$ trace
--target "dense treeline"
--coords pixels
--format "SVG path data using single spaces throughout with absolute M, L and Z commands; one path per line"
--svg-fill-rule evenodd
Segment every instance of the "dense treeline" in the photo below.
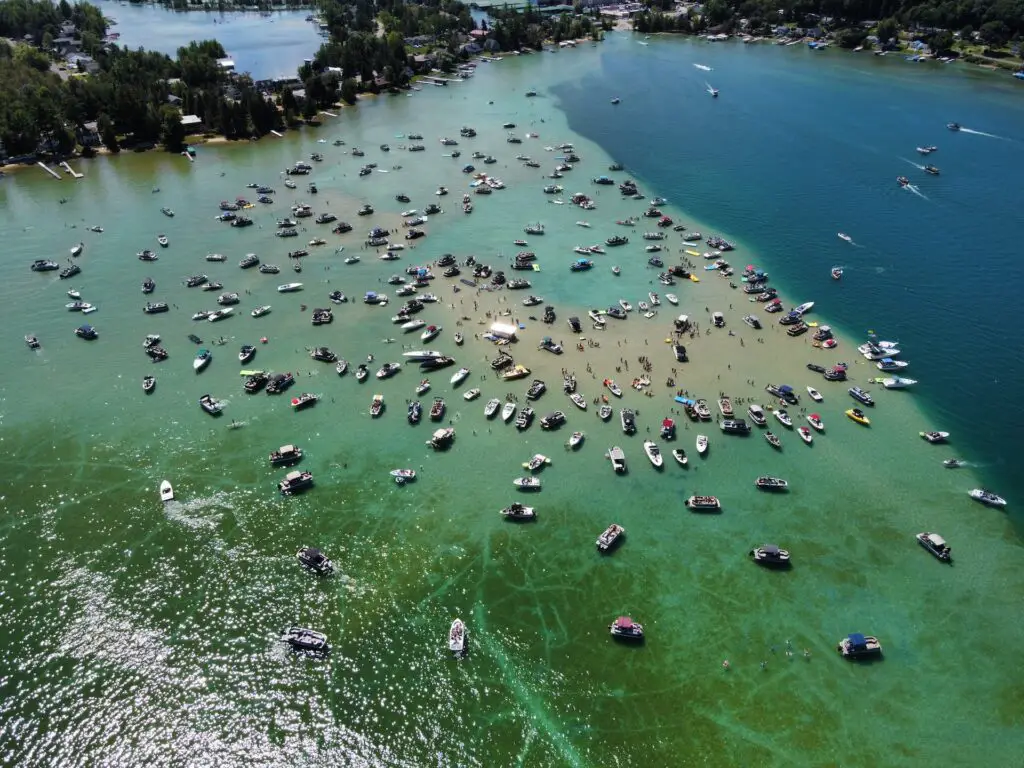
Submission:
M 976 30 L 984 42 L 997 46 L 1024 35 L 1024 0 L 856 0 L 722 0 L 710 0 L 704 5 L 700 16 L 693 12 L 678 17 L 664 14 L 672 7 L 670 0 L 651 0 L 648 4 L 651 11 L 636 17 L 636 30 L 645 32 L 666 31 L 700 32 L 710 28 L 733 30 L 740 19 L 748 19 L 747 31 L 764 34 L 782 23 L 813 27 L 819 18 L 832 19 L 825 26 L 834 31 L 854 28 L 866 21 L 887 21 L 886 30 L 893 28 L 914 29 L 923 28 L 965 32 L 968 39 Z M 856 44 L 854 35 L 847 38 Z
M 490 36 L 496 40 L 502 50 L 517 50 L 523 48 L 541 49 L 545 41 L 559 41 L 589 38 L 597 40 L 601 38 L 603 26 L 600 20 L 595 20 L 587 16 L 568 14 L 543 14 L 531 5 L 520 11 L 504 7 L 487 9 L 495 21 L 490 29 Z

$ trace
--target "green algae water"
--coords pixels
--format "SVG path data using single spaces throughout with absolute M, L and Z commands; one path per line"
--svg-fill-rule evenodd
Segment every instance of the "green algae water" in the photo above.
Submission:
M 147 153 L 76 165 L 87 177 L 58 183 L 32 170 L 2 182 L 2 399 L 4 572 L 0 592 L 6 760 L 23 765 L 551 765 L 909 765 L 939 758 L 953 765 L 1011 765 L 1022 747 L 1017 664 L 1020 541 L 1009 516 L 971 503 L 965 491 L 985 481 L 1017 504 L 1014 481 L 990 467 L 943 470 L 947 454 L 996 465 L 1004 438 L 973 437 L 958 421 L 949 447 L 928 446 L 915 433 L 945 426 L 940 367 L 899 280 L 852 261 L 839 285 L 827 278 L 847 223 L 813 224 L 823 254 L 793 247 L 812 194 L 783 205 L 768 159 L 749 157 L 744 189 L 723 158 L 723 187 L 712 195 L 713 163 L 680 152 L 677 131 L 728 104 L 727 56 L 774 71 L 783 102 L 789 77 L 813 100 L 844 84 L 843 66 L 809 69 L 802 52 L 657 42 L 646 48 L 623 36 L 603 46 L 483 64 L 468 82 L 367 102 L 320 129 L 249 145 L 198 148 L 197 160 Z M 761 264 L 792 303 L 814 299 L 816 319 L 844 329 L 839 358 L 854 362 L 862 325 L 901 339 L 919 386 L 907 392 L 876 391 L 870 431 L 844 419 L 845 386 L 823 383 L 803 366 L 820 353 L 768 323 L 756 334 L 739 321 L 749 308 L 727 282 L 702 272 L 700 284 L 659 286 L 636 231 L 613 225 L 647 207 L 588 181 L 624 161 L 646 195 L 669 197 L 665 212 L 704 234 L 717 231 L 741 244 L 732 262 Z M 534 321 L 514 291 L 489 292 L 439 277 L 429 289 L 442 299 L 421 314 L 445 329 L 429 346 L 452 354 L 473 373 L 460 390 L 447 383 L 452 369 L 431 375 L 433 395 L 445 396 L 456 445 L 436 454 L 423 444 L 436 424 L 407 425 L 404 407 L 421 375 L 410 366 L 391 380 L 360 383 L 308 358 L 307 348 L 325 343 L 354 365 L 373 355 L 372 370 L 422 342 L 391 324 L 399 299 L 382 309 L 360 303 L 365 290 L 394 292 L 388 277 L 449 252 L 506 268 L 530 222 L 545 224 L 531 290 L 558 309 L 554 327 Z M 826 429 L 809 448 L 780 427 L 785 449 L 776 453 L 757 435 L 734 439 L 675 414 L 668 376 L 690 393 L 766 402 L 768 381 L 821 388 Z M 483 418 L 486 399 L 524 393 L 528 381 L 498 382 L 487 363 L 496 350 L 473 336 L 506 309 L 523 327 L 512 353 L 549 384 L 537 411 L 566 410 L 569 423 L 559 431 L 526 430 Z M 658 92 L 592 78 L 649 66 L 652 54 L 667 73 L 706 63 L 723 95 L 713 106 L 697 98 L 664 115 Z M 601 346 L 576 353 L 564 319 L 652 291 L 675 291 L 681 306 L 584 335 Z M 572 407 L 557 390 L 561 368 L 575 371 L 589 401 L 611 375 L 627 390 L 620 404 L 639 409 L 637 437 Z M 434 202 L 445 208 L 392 264 L 360 245 L 371 225 L 399 228 L 398 212 Z M 511 481 L 535 452 L 548 455 L 535 525 L 508 525 L 497 511 L 517 499 Z M 282 499 L 265 455 L 289 441 L 302 445 L 317 485 L 305 495 Z M 687 341 L 692 363 L 679 367 L 661 341 L 679 310 L 705 323 L 705 307 L 725 311 L 729 330 Z M 236 351 L 245 342 L 259 347 L 251 368 L 295 372 L 297 383 L 286 396 L 244 395 Z M 557 183 L 595 198 L 596 211 L 551 203 L 541 190 L 563 142 L 572 142 L 584 162 Z M 650 468 L 639 443 L 671 414 L 691 466 Z M 959 113 L 1014 114 L 1005 95 L 950 78 L 942 95 Z M 304 218 L 298 239 L 276 239 L 276 222 L 300 199 L 355 225 L 342 237 Z M 239 231 L 214 220 L 220 201 L 256 195 L 249 182 L 275 187 L 274 203 L 247 210 L 256 225 Z M 234 316 L 216 324 L 191 321 L 193 312 L 216 308 L 216 296 L 182 284 L 200 272 L 243 296 Z M 327 660 L 296 657 L 277 638 L 294 623 L 323 630 L 334 646 Z M 893 233 L 831 184 L 822 206 L 851 209 L 857 242 L 879 242 Z M 856 666 L 836 657 L 835 640 L 857 630 L 880 636 L 885 660 Z M 876 109 L 888 83 L 904 97 L 932 87 L 883 68 L 849 110 Z M 573 248 L 620 233 L 630 234 L 630 246 L 598 256 L 590 273 L 569 274 Z M 795 568 L 774 574 L 755 567 L 745 553 L 768 540 L 791 550 Z M 321 546 L 337 564 L 335 577 L 318 581 L 299 568 L 293 554 L 302 545 Z M 606 626 L 623 613 L 644 623 L 649 640 L 635 649 L 611 643 Z M 36 257 L 65 262 L 80 241 L 82 273 L 67 281 L 27 269 Z M 912 539 L 924 529 L 941 532 L 953 546 L 954 566 L 942 566 Z M 755 144 L 764 124 L 716 116 L 731 145 Z M 593 540 L 612 521 L 626 526 L 627 542 L 610 557 L 597 556 Z M 1006 238 L 998 217 L 964 217 L 960 237 Z M 472 194 L 466 163 L 503 178 L 508 188 L 487 196 Z M 330 326 L 311 327 L 308 308 L 325 306 L 333 289 L 349 295 Z M 447 652 L 446 629 L 458 615 L 469 627 L 468 655 L 456 660 Z M 280 172 L 315 151 L 325 159 L 290 192 Z M 723 515 L 694 516 L 682 501 L 703 492 L 722 498 Z M 149 275 L 170 312 L 144 316 L 140 282 Z M 215 355 L 209 369 L 195 375 L 188 333 L 198 334 Z M 654 363 L 650 399 L 629 388 L 642 355 Z M 787 496 L 761 495 L 752 484 L 759 473 L 788 478 Z M 171 359 L 151 365 L 140 346 L 146 333 L 159 333 Z M 294 275 L 287 254 L 318 235 L 327 240 Z M 282 268 L 276 276 L 240 270 L 236 263 L 250 251 Z M 616 478 L 602 454 L 613 444 L 625 448 L 630 472 Z M 63 308 L 72 286 L 99 309 L 85 318 Z M 210 419 L 196 405 L 205 392 L 227 401 L 223 418 Z M 316 407 L 295 414 L 286 400 L 300 391 L 322 395 Z M 978 350 L 950 332 L 946 348 L 973 362 Z M 394 467 L 416 468 L 418 481 L 399 488 L 387 474 Z M 560 358 L 533 348 L 544 334 L 566 343 Z M 1000 173 L 1019 173 L 1021 156 L 1009 140 Z M 161 506 L 156 489 L 165 477 L 175 483 L 176 501 Z M 692 449 L 698 430 L 712 437 L 706 460 Z M 87 320 L 100 338 L 86 343 L 71 332 Z M 402 152 L 412 132 L 423 134 L 424 153 Z M 907 238 L 932 236 L 907 212 Z M 577 428 L 588 436 L 576 453 L 562 445 Z M 384 416 L 367 415 L 373 394 L 385 395 Z M 1004 324 L 1001 293 L 985 323 Z M 850 366 L 857 385 L 874 374 L 862 363 Z M 278 294 L 278 284 L 302 281 L 302 293 Z M 942 135 L 942 166 L 959 165 Z M 139 386 L 150 372 L 159 380 L 150 397 Z M 156 263 L 135 258 L 145 247 L 159 251 Z M 25 349 L 26 333 L 40 336 L 40 351 Z M 493 166 L 469 157 L 476 150 L 498 158 Z M 534 157 L 542 169 L 522 167 L 515 155 Z M 437 140 L 459 138 L 457 158 Z M 255 320 L 248 310 L 264 303 L 273 311 Z M 462 400 L 469 385 L 482 388 L 478 401 Z M 476 139 L 457 137 L 463 124 L 477 128 Z M 508 144 L 506 122 L 523 144 Z M 475 212 L 460 211 L 469 191 Z

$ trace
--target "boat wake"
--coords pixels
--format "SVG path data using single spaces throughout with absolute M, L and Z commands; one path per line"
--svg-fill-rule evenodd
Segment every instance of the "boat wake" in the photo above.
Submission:
M 975 130 L 967 128 L 961 127 L 959 132 L 988 137 L 1000 139 L 1004 139 L 1004 137 L 989 133 Z
M 911 165 L 919 170 L 924 171 L 926 166 L 918 163 L 906 158 L 900 158 L 905 162 Z
M 704 71 L 712 71 L 712 68 L 709 66 L 697 63 L 692 64 L 694 67 Z
M 923 199 L 928 200 L 929 198 L 921 192 L 917 186 L 913 184 L 907 184 L 902 188 L 909 191 Z

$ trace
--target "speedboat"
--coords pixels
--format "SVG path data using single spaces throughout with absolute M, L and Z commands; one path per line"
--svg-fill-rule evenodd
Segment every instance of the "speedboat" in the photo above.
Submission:
M 668 302 L 673 305 L 678 305 L 678 298 L 675 294 L 671 293 L 665 293 L 665 297 Z
M 917 380 L 906 378 L 895 376 L 897 377 L 883 378 L 881 380 L 882 385 L 887 389 L 900 389 L 909 387 L 917 383 Z
M 907 187 L 910 183 L 908 178 L 904 176 L 897 176 L 897 183 L 902 187 Z
M 240 363 L 244 364 L 252 360 L 256 353 L 256 347 L 252 345 L 243 345 L 239 352 L 239 359 Z
M 837 646 L 837 650 L 844 658 L 854 659 L 874 657 L 882 655 L 882 648 L 877 638 L 872 636 L 867 636 L 857 633 L 852 634 L 838 642 Z
M 504 422 L 509 422 L 515 414 L 517 407 L 514 402 L 508 401 L 503 405 L 501 412 L 501 417 Z
M 831 275 L 834 280 L 840 280 L 844 273 L 844 268 L 841 266 L 835 266 L 831 268 Z
M 324 654 L 329 652 L 330 646 L 325 635 L 320 632 L 307 628 L 292 626 L 282 636 L 282 640 L 290 645 L 293 649 L 313 653 Z
M 294 292 L 302 290 L 303 284 L 295 282 L 297 283 L 288 283 L 278 286 L 277 291 L 283 293 Z
M 486 403 L 484 410 L 484 414 L 486 418 L 493 418 L 497 413 L 501 406 L 501 401 L 497 398 L 492 398 Z
M 868 392 L 858 387 L 852 387 L 848 389 L 848 393 L 856 400 L 866 405 L 870 406 L 874 405 L 873 399 Z
M 782 408 L 777 408 L 774 412 L 776 418 L 784 427 L 791 428 L 793 423 L 791 418 L 786 410 Z
M 551 463 L 551 459 L 541 454 L 535 454 L 531 459 L 522 464 L 523 468 L 533 472 L 538 471 L 547 465 Z
M 809 445 L 813 443 L 813 435 L 810 429 L 804 426 L 797 427 L 798 434 L 805 443 Z
M 399 468 L 390 471 L 389 475 L 393 478 L 398 485 L 403 485 L 416 479 L 416 471 L 408 468 Z
M 333 564 L 319 548 L 304 546 L 297 551 L 296 556 L 301 565 L 320 575 L 327 575 L 333 573 L 334 568 Z
M 578 431 L 572 433 L 572 434 L 567 442 L 567 445 L 570 450 L 574 450 L 580 446 L 585 438 L 585 433 Z
M 271 311 L 271 305 L 263 305 L 252 309 L 251 316 L 255 318 L 261 317 L 267 314 Z
M 587 406 L 587 401 L 581 393 L 578 392 L 574 392 L 568 395 L 570 399 L 580 410 L 586 410 Z
M 949 432 L 935 431 L 923 431 L 919 433 L 920 437 L 932 444 L 944 442 L 949 436 Z
M 812 400 L 816 402 L 823 402 L 823 397 L 818 390 L 810 386 L 807 386 L 807 391 Z
M 891 357 L 886 357 L 876 362 L 876 367 L 883 372 L 899 371 L 909 366 L 908 361 L 896 360 Z
M 603 382 L 604 386 L 615 396 L 621 398 L 622 396 L 622 390 L 613 380 L 609 379 L 605 379 Z
M 451 623 L 449 634 L 449 650 L 454 653 L 459 654 L 463 653 L 465 647 L 466 637 L 466 629 L 462 620 L 457 618 Z
M 951 131 L 955 132 L 960 131 L 961 127 L 958 123 L 954 122 L 950 122 L 952 123 L 948 123 L 946 127 Z
M 196 373 L 198 373 L 205 369 L 212 359 L 212 353 L 208 350 L 202 347 L 198 352 L 193 362 L 193 368 Z
M 160 498 L 162 502 L 168 502 L 174 500 L 174 493 L 172 485 L 168 480 L 164 480 L 160 483 L 159 490 Z
M 790 563 L 790 554 L 787 550 L 781 549 L 777 546 L 773 544 L 766 544 L 762 546 L 752 549 L 749 553 L 754 562 L 762 565 L 771 567 L 788 566 Z
M 481 392 L 480 388 L 474 388 L 465 392 L 463 396 L 465 400 L 470 401 L 475 399 L 480 396 Z
M 958 468 L 962 467 L 966 465 L 965 461 L 954 458 L 950 458 L 943 461 L 943 466 L 947 468 Z
M 518 503 L 514 503 L 509 506 L 500 510 L 500 514 L 508 520 L 519 521 L 536 520 L 535 508 Z
M 1005 499 L 994 493 L 985 489 L 976 488 L 969 491 L 970 497 L 979 502 L 988 506 L 1001 507 L 1005 507 L 1007 503 Z
M 921 532 L 915 537 L 921 545 L 938 559 L 944 562 L 951 562 L 951 548 L 940 535 L 928 532 Z
M 686 466 L 688 463 L 688 458 L 686 454 L 684 449 L 678 448 L 680 449 L 673 449 L 671 452 L 673 457 L 677 462 L 681 466 Z
M 773 447 L 779 450 L 783 449 L 782 448 L 782 444 L 780 438 L 773 433 L 769 430 L 764 433 L 764 437 L 767 442 Z
M 370 413 L 371 417 L 376 418 L 380 416 L 383 411 L 384 406 L 383 395 L 379 394 L 375 394 L 372 399 L 370 409 Z
M 685 503 L 688 508 L 694 511 L 716 511 L 721 509 L 721 505 L 719 499 L 713 496 L 707 496 L 695 495 L 688 498 Z
M 612 416 L 614 411 L 610 405 L 605 404 L 600 406 L 598 410 L 598 414 L 599 418 L 603 421 L 608 421 Z
M 224 404 L 221 402 L 216 400 L 209 394 L 204 394 L 199 399 L 199 405 L 206 413 L 212 416 L 216 416 L 223 410 Z
M 760 476 L 755 479 L 755 487 L 762 490 L 777 491 L 788 490 L 788 481 L 781 478 L 770 476 Z
M 517 477 L 513 481 L 513 485 L 521 490 L 540 490 L 542 486 L 542 482 L 540 478 L 533 476 Z
M 818 431 L 824 431 L 824 425 L 820 415 L 816 413 L 812 413 L 806 417 L 811 426 Z
M 704 435 L 698 435 L 696 439 L 696 447 L 698 454 L 702 456 L 706 454 L 708 450 L 709 444 L 708 437 Z
M 422 341 L 426 342 L 432 340 L 441 333 L 443 327 L 435 325 L 429 325 L 422 333 L 420 337 Z
M 852 420 L 865 426 L 870 426 L 870 420 L 864 413 L 864 412 L 857 408 L 852 408 L 845 411 L 845 414 Z
M 450 382 L 452 386 L 456 386 L 462 383 L 468 376 L 470 372 L 470 369 L 464 367 L 458 369 L 451 377 Z
M 638 642 L 643 641 L 644 637 L 644 630 L 642 625 L 633 621 L 630 617 L 620 616 L 613 623 L 609 625 L 609 629 L 612 636 L 617 639 Z
M 318 395 L 311 393 L 302 393 L 291 399 L 290 404 L 295 411 L 301 410 L 316 404 L 319 399 Z
M 652 441 L 648 440 L 643 443 L 644 451 L 651 463 L 655 468 L 659 468 L 663 467 L 664 459 L 657 444 Z
M 814 305 L 814 301 L 801 304 L 791 311 L 799 315 L 802 315 L 810 311 Z

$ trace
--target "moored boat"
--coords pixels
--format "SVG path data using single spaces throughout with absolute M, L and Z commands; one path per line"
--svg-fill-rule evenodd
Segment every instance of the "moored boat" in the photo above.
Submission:
M 536 513 L 534 508 L 520 503 L 514 503 L 500 510 L 500 514 L 508 520 L 519 521 L 536 520 Z
M 212 359 L 212 353 L 207 349 L 201 348 L 194 359 L 193 364 L 193 369 L 197 374 L 206 368 Z
M 648 440 L 643 442 L 643 449 L 649 460 L 654 467 L 659 469 L 663 467 L 664 462 L 664 458 L 661 453 L 659 448 L 655 442 Z
M 698 435 L 696 439 L 696 448 L 699 456 L 703 456 L 708 452 L 709 442 L 707 435 Z
M 781 441 L 779 437 L 769 430 L 764 433 L 764 437 L 767 442 L 773 447 L 779 450 L 783 449 Z
M 599 551 L 606 552 L 610 551 L 621 544 L 626 535 L 626 531 L 620 524 L 612 523 L 600 535 L 596 541 L 596 545 Z
M 928 442 L 935 444 L 945 442 L 949 436 L 949 432 L 935 431 L 923 431 L 918 434 Z
M 296 556 L 301 565 L 310 570 L 320 575 L 328 575 L 334 572 L 333 562 L 319 549 L 314 547 L 304 546 L 297 551 Z
M 943 537 L 937 534 L 928 532 L 916 533 L 916 538 L 919 544 L 941 561 L 946 562 L 951 562 L 951 549 Z
M 845 411 L 845 415 L 852 420 L 865 426 L 870 426 L 870 420 L 864 413 L 864 412 L 857 408 L 852 408 Z
M 868 636 L 858 633 L 854 633 L 838 642 L 837 649 L 841 656 L 851 659 L 869 658 L 882 655 L 882 648 L 877 638 L 873 636 Z
M 688 498 L 685 503 L 686 507 L 694 511 L 719 511 L 721 508 L 721 504 L 718 498 L 713 496 L 694 495 Z
M 788 566 L 790 563 L 790 554 L 787 550 L 781 549 L 776 545 L 772 544 L 764 544 L 763 546 L 753 548 L 748 555 L 757 563 L 766 566 L 773 567 Z
M 303 457 L 303 451 L 297 446 L 293 444 L 287 444 L 274 451 L 269 454 L 269 462 L 273 467 L 286 466 L 299 462 Z
M 624 616 L 619 616 L 609 627 L 610 633 L 615 639 L 637 642 L 643 641 L 644 637 L 644 630 L 642 625 L 633 621 L 630 617 Z
M 988 490 L 980 488 L 969 490 L 968 494 L 971 498 L 987 506 L 1000 507 L 1005 507 L 1007 503 L 1004 498 Z
M 461 619 L 457 618 L 451 624 L 449 632 L 449 650 L 456 654 L 464 653 L 467 632 L 464 623 Z
M 797 431 L 801 439 L 808 445 L 812 444 L 813 440 L 813 435 L 810 429 L 804 426 L 797 427 Z
M 282 641 L 288 643 L 293 649 L 313 654 L 327 654 L 331 649 L 325 634 L 309 628 L 292 626 L 281 637 Z
M 777 491 L 788 490 L 788 481 L 781 478 L 770 476 L 760 476 L 755 479 L 755 485 L 758 489 L 772 491 Z

